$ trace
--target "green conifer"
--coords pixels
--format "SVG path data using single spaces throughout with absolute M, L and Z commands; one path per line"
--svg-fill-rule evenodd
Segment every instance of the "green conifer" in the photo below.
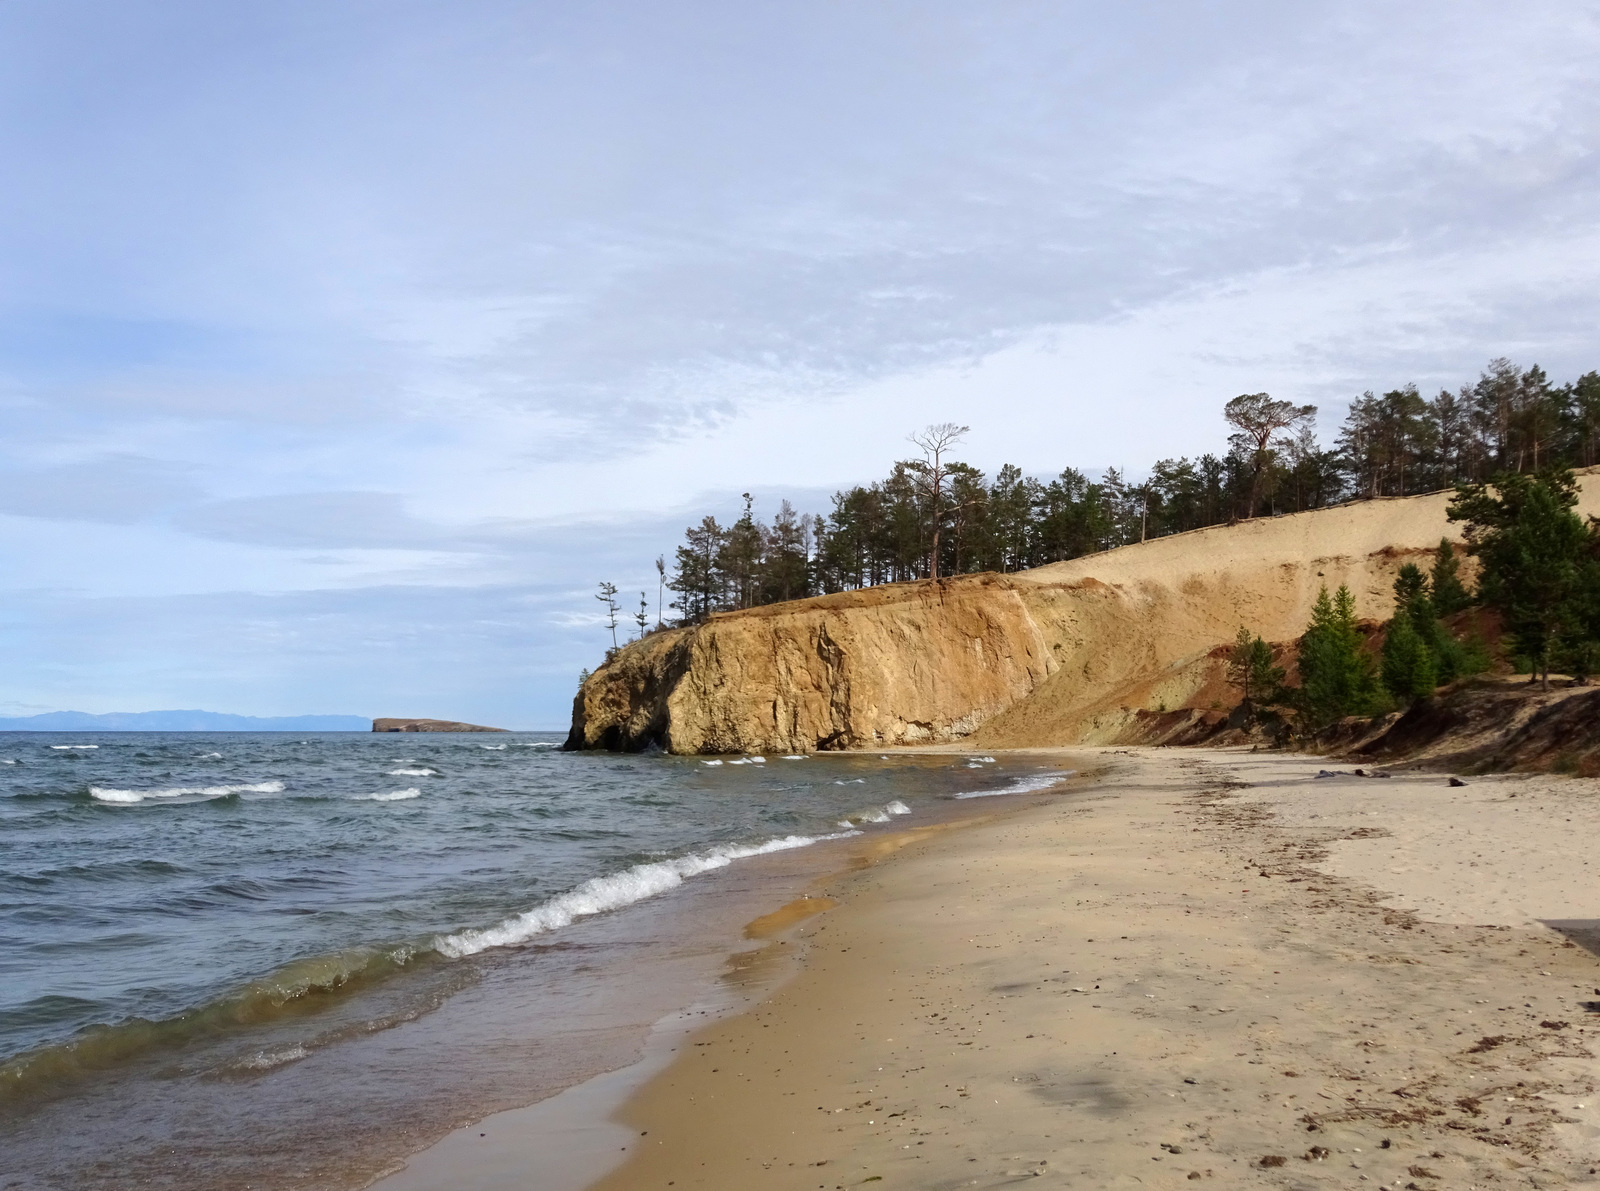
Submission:
M 1447 539 L 1441 539 L 1430 577 L 1431 597 L 1435 613 L 1442 617 L 1447 617 L 1470 606 L 1473 600 L 1459 576 L 1459 562 L 1452 545 Z
M 1301 679 L 1300 704 L 1309 724 L 1318 728 L 1343 716 L 1374 713 L 1379 703 L 1377 680 L 1371 658 L 1362 651 L 1362 637 L 1356 627 L 1353 596 L 1343 584 L 1331 598 L 1325 586 L 1321 589 L 1308 627 L 1300 642 L 1299 665 Z
M 1383 685 L 1395 699 L 1407 703 L 1430 696 L 1437 684 L 1437 671 L 1434 657 L 1427 644 L 1415 629 L 1411 615 L 1403 608 L 1398 608 L 1389 626 L 1382 652 L 1381 675 Z

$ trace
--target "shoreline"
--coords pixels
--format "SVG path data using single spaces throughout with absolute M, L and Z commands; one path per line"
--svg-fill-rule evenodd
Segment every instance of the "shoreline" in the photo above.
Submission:
M 622 1106 L 615 1119 L 635 1134 L 623 1164 L 591 1185 L 597 1191 L 659 1188 L 989 1187 L 1038 1177 L 1047 1186 L 1417 1186 L 1600 1186 L 1600 1000 L 1600 879 L 1585 843 L 1600 837 L 1600 802 L 1593 781 L 1510 775 L 1449 789 L 1440 773 L 1318 779 L 1319 759 L 1229 750 L 1077 749 L 1110 764 L 1059 794 L 955 832 L 897 832 L 893 859 L 822 880 L 813 891 L 840 904 L 793 929 L 805 952 L 797 973 L 751 1008 L 701 1029 Z
M 361 1185 L 373 1191 L 427 1191 L 447 1185 L 455 1191 L 497 1191 L 528 1188 L 529 1171 L 537 1171 L 537 1191 L 581 1191 L 616 1165 L 634 1145 L 632 1132 L 611 1119 L 651 1076 L 668 1067 L 688 1038 L 709 1022 L 742 1015 L 793 977 L 800 965 L 799 928 L 836 907 L 819 889 L 824 885 L 870 867 L 911 840 L 950 832 L 1059 797 L 1030 787 L 1017 792 L 1003 787 L 995 795 L 963 795 L 921 803 L 914 821 L 895 828 L 868 820 L 866 833 L 822 839 L 807 847 L 748 858 L 674 897 L 626 908 L 672 919 L 694 939 L 696 977 L 677 984 L 678 1003 L 639 1023 L 630 1059 L 599 1067 L 532 1102 L 461 1121 Z M 1015 761 L 1035 754 L 1081 758 L 1079 750 L 1015 750 Z M 1076 780 L 1070 769 L 1060 775 L 1057 784 Z

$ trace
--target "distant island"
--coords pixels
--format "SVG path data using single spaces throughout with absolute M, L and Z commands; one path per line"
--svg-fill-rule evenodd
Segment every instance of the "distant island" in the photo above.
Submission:
M 72 711 L 49 712 L 26 717 L 0 718 L 0 731 L 202 731 L 225 732 L 367 732 L 373 722 L 366 717 L 346 715 L 318 715 L 259 717 L 195 710 L 156 711 L 95 714 Z
M 430 719 L 379 718 L 372 721 L 371 731 L 377 732 L 507 732 L 507 729 L 477 725 L 461 722 Z

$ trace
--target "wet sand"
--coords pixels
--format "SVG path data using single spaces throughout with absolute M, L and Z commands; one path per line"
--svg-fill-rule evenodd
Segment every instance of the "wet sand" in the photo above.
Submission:
M 810 891 L 839 905 L 789 928 L 783 938 L 804 954 L 796 975 L 746 1012 L 672 1041 L 669 1059 L 620 1110 L 622 1165 L 594 1185 L 600 1191 L 675 1188 L 991 1187 L 1020 1182 L 1059 1187 L 1600 1187 L 1600 880 L 1600 782 L 1554 778 L 1480 777 L 1455 790 L 1438 774 L 1315 777 L 1326 761 L 1224 750 L 1099 750 L 1104 769 L 1041 804 L 993 808 L 987 821 L 958 830 L 902 832 L 874 840 L 879 862 L 822 881 Z M 534 1168 L 521 1185 L 542 1187 Z

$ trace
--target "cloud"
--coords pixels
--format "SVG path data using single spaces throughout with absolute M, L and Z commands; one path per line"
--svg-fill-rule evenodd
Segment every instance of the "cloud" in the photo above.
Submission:
M 948 0 L 864 5 L 592 4 L 326 5 L 83 2 L 0 10 L 0 382 L 11 470 L 0 476 L 0 581 L 52 648 L 17 654 L 9 697 L 87 707 L 99 685 L 161 705 L 291 714 L 328 688 L 366 712 L 430 673 L 459 686 L 460 704 L 411 708 L 497 723 L 494 700 L 560 717 L 568 693 L 528 676 L 593 663 L 592 582 L 655 590 L 652 561 L 703 513 L 731 514 L 741 490 L 823 511 L 830 489 L 880 476 L 917 426 L 947 418 L 974 426 L 967 457 L 1046 473 L 1218 448 L 1220 402 L 1257 389 L 1320 404 L 1325 438 L 1361 389 L 1459 383 L 1500 352 L 1568 377 L 1591 367 L 1600 312 L 1600 20 L 1579 2 L 1271 5 L 1258 1 L 982 6 Z
M 192 479 L 192 469 L 184 465 L 133 455 L 108 455 L 44 469 L 0 473 L 0 512 L 26 517 L 125 525 L 149 518 L 194 498 L 198 490 Z

